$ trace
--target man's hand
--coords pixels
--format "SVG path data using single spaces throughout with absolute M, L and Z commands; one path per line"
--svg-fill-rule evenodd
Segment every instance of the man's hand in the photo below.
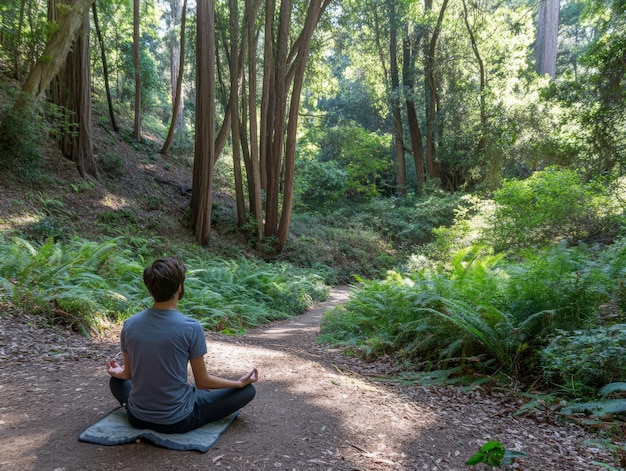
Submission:
M 124 368 L 119 365 L 115 359 L 112 360 L 108 362 L 107 363 L 107 370 L 108 374 L 114 377 L 118 377 L 122 376 L 124 372 Z
M 243 387 L 251 383 L 257 382 L 258 380 L 258 372 L 256 368 L 252 370 L 247 374 L 241 377 L 239 380 Z

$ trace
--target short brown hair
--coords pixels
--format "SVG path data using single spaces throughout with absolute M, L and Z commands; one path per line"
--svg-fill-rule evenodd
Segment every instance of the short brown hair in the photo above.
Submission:
M 151 266 L 145 268 L 143 275 L 144 283 L 156 302 L 163 302 L 172 299 L 179 287 L 184 286 L 186 267 L 178 257 L 165 257 L 154 261 Z

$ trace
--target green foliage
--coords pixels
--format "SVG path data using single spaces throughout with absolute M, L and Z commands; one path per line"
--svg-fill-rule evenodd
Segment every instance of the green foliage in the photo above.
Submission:
M 496 441 L 489 441 L 482 445 L 478 452 L 467 460 L 465 464 L 469 466 L 472 466 L 483 463 L 487 464 L 491 466 L 499 467 L 503 465 L 511 465 L 516 458 L 526 456 L 526 454 L 522 452 L 510 451 L 506 450 L 500 442 Z
M 341 168 L 336 161 L 322 162 L 315 160 L 308 160 L 299 164 L 299 170 L 296 175 L 296 186 L 297 191 L 296 200 L 296 209 L 313 212 L 322 213 L 330 209 L 340 200 L 345 197 L 347 172 Z
M 587 397 L 595 395 L 604 385 L 626 379 L 626 365 L 623 360 L 626 354 L 626 324 L 615 324 L 605 327 L 598 327 L 586 330 L 578 330 L 571 332 L 558 332 L 551 340 L 547 347 L 542 351 L 541 356 L 544 377 L 551 383 L 559 385 L 570 397 Z
M 497 205 L 494 214 L 489 235 L 494 241 L 497 247 L 519 246 L 526 247 L 535 245 L 542 246 L 564 238 L 580 239 L 588 235 L 590 228 L 587 224 L 597 218 L 593 203 L 593 194 L 589 185 L 584 185 L 581 177 L 574 171 L 552 167 L 544 171 L 538 172 L 525 180 L 507 180 L 501 189 L 495 192 L 494 199 Z
M 614 276 L 626 268 L 625 261 L 618 258 L 611 260 L 599 250 L 581 244 L 576 247 L 569 247 L 563 243 L 552 248 L 534 252 L 526 251 L 524 262 L 507 267 L 509 278 L 505 295 L 508 309 L 515 318 L 522 319 L 535 312 L 542 311 L 551 313 L 546 320 L 546 327 L 553 329 L 575 329 L 586 325 L 595 316 L 598 306 L 612 297 L 617 287 Z
M 143 267 L 156 255 L 146 252 L 147 239 L 118 237 L 100 243 L 73 238 L 67 242 L 50 240 L 40 246 L 21 238 L 0 238 L 0 296 L 10 297 L 12 302 L 51 321 L 67 324 L 84 333 L 99 329 L 112 320 L 122 319 L 153 304 L 142 282 Z M 325 298 L 327 290 L 322 277 L 312 270 L 297 269 L 287 264 L 270 264 L 242 258 L 229 261 L 212 257 L 204 252 L 194 252 L 180 248 L 176 250 L 189 268 L 185 298 L 181 301 L 180 309 L 196 317 L 208 328 L 237 333 L 244 329 L 268 321 L 299 314 L 312 304 Z
M 351 283 L 356 275 L 366 278 L 381 277 L 385 272 L 400 260 L 388 243 L 375 232 L 363 225 L 345 218 L 335 218 L 331 215 L 324 218 L 313 215 L 293 215 L 291 226 L 291 236 L 279 258 L 297 266 L 321 270 L 326 274 L 326 279 L 329 284 Z
M 111 152 L 105 152 L 102 156 L 99 162 L 99 168 L 108 175 L 114 178 L 122 176 L 124 173 L 124 162 L 122 158 L 119 154 Z
M 336 161 L 347 174 L 344 192 L 348 198 L 357 199 L 368 198 L 384 194 L 389 194 L 393 189 L 391 173 L 392 163 L 389 153 L 390 143 L 390 136 L 368 131 L 358 126 L 339 126 L 327 130 L 320 145 L 319 158 L 321 162 Z
M 0 171 L 9 171 L 22 181 L 31 181 L 36 180 L 40 177 L 38 163 L 41 156 L 41 148 L 48 134 L 49 128 L 43 116 L 29 99 L 25 98 L 24 105 L 17 108 L 11 107 L 18 96 L 13 92 L 9 92 L 10 99 L 6 101 L 0 100 Z M 0 91 L 4 95 L 5 91 Z
M 617 382 L 608 384 L 601 388 L 599 392 L 601 400 L 590 401 L 586 402 L 578 402 L 569 404 L 561 409 L 561 413 L 567 415 L 582 413 L 593 416 L 597 418 L 621 418 L 626 417 L 626 396 L 623 394 L 626 393 L 626 383 L 622 382 Z M 623 397 L 610 398 L 610 396 L 614 394 Z
M 347 218 L 373 230 L 383 236 L 401 250 L 409 250 L 432 239 L 432 234 L 435 228 L 451 226 L 455 213 L 464 204 L 461 195 L 438 192 L 433 192 L 420 197 L 410 196 L 405 198 L 391 197 L 381 198 L 373 198 L 361 205 L 345 206 L 326 218 L 343 220 Z
M 390 272 L 383 281 L 363 281 L 346 305 L 327 314 L 322 325 L 320 341 L 341 345 L 349 351 L 367 357 L 391 355 L 411 368 L 430 369 L 461 365 L 482 372 L 501 371 L 520 380 L 536 378 L 542 375 L 541 351 L 550 335 L 561 329 L 576 330 L 594 324 L 598 306 L 610 299 L 622 299 L 621 284 L 615 281 L 626 272 L 622 243 L 618 243 L 609 251 L 600 251 L 582 246 L 573 248 L 562 245 L 538 254 L 526 253 L 526 259 L 512 260 L 493 253 L 487 246 L 479 245 L 460 250 L 445 264 L 436 264 L 424 257 L 417 257 L 412 260 L 409 273 Z M 563 355 L 568 351 L 559 344 L 553 350 L 553 365 L 549 371 L 566 371 L 565 364 L 584 375 L 593 370 L 600 378 L 600 385 L 617 378 L 617 357 L 625 352 L 618 349 L 613 351 L 611 358 L 589 368 L 580 368 L 581 361 L 575 359 L 576 352 L 591 351 L 572 347 L 570 355 Z M 591 385 L 591 377 L 576 378 L 577 385 Z M 560 384 L 571 382 L 571 377 L 549 379 Z M 568 339 L 566 332 L 560 338 Z

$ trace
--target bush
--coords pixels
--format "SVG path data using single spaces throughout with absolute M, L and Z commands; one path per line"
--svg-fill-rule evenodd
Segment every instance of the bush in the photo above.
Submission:
M 35 180 L 40 177 L 38 165 L 41 155 L 41 148 L 48 133 L 49 126 L 33 104 L 28 101 L 22 106 L 18 108 L 12 108 L 15 97 L 0 107 L 0 171 L 10 171 L 23 181 Z
M 488 233 L 497 249 L 513 246 L 518 247 L 543 246 L 565 238 L 577 240 L 585 237 L 593 230 L 592 226 L 598 218 L 597 209 L 594 204 L 594 195 L 590 186 L 583 183 L 581 176 L 572 170 L 551 167 L 543 171 L 537 172 L 524 181 L 510 180 L 505 182 L 502 188 L 495 193 L 494 199 L 497 204 Z
M 343 284 L 353 282 L 355 275 L 365 278 L 381 277 L 398 262 L 397 256 L 388 243 L 375 232 L 357 223 L 343 220 L 343 224 L 339 221 L 332 225 L 328 224 L 325 219 L 312 215 L 294 215 L 291 224 L 291 236 L 279 258 L 300 267 L 311 268 L 324 271 L 327 275 L 326 281 L 330 284 Z
M 626 380 L 626 324 L 616 324 L 611 326 L 571 332 L 559 332 L 541 353 L 543 376 L 547 381 L 560 387 L 573 397 L 586 397 L 593 396 L 605 385 L 613 382 Z

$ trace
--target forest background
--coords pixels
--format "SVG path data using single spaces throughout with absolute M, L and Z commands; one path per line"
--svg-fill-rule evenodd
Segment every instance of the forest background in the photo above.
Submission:
M 136 282 L 143 266 L 153 257 L 177 252 L 189 264 L 189 292 L 181 308 L 199 318 L 207 328 L 235 334 L 269 320 L 294 315 L 325 296 L 327 285 L 355 283 L 350 302 L 325 316 L 320 341 L 366 359 L 392 357 L 400 380 L 500 385 L 545 393 L 543 403 L 567 398 L 565 413 L 587 412 L 584 420 L 609 434 L 622 433 L 623 421 L 603 423 L 626 412 L 625 313 L 624 165 L 626 154 L 626 5 L 618 0 L 469 2 L 465 0 L 386 1 L 179 1 L 7 0 L 0 5 L 0 66 L 1 70 L 0 163 L 4 183 L 19 195 L 3 202 L 0 273 L 2 312 L 24 309 L 52 322 L 66 322 L 86 334 L 128 316 L 146 302 L 147 294 Z M 170 185 L 171 197 L 156 196 L 146 187 L 133 205 L 123 201 L 89 219 L 68 203 L 67 195 L 91 197 L 103 188 L 115 196 L 125 178 L 142 176 L 151 169 L 154 185 Z M 43 162 L 50 158 L 72 163 L 76 176 L 57 192 Z M 138 162 L 117 150 L 121 141 L 145 156 Z M 173 216 L 159 210 L 178 200 Z

